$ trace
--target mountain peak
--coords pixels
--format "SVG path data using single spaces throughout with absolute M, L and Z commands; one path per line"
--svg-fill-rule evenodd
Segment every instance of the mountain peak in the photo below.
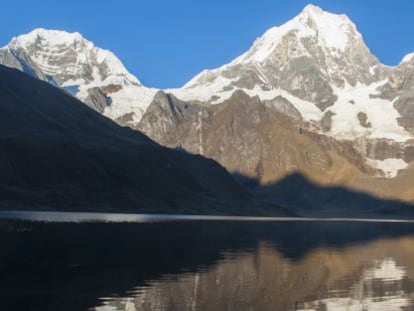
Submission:
M 331 18 L 338 19 L 346 23 L 354 24 L 346 14 L 338 14 L 327 11 L 326 11 L 320 7 L 312 4 L 308 4 L 308 5 L 304 7 L 300 14 L 297 16 L 309 15 L 307 16 L 319 17 L 323 16 L 326 18 Z
M 191 101 L 193 100 L 208 101 L 213 104 L 221 103 L 230 97 L 235 90 L 241 89 L 251 96 L 257 95 L 263 100 L 271 100 L 279 96 L 287 98 L 306 120 L 318 122 L 322 120 L 325 110 L 341 102 L 341 95 L 359 85 L 368 86 L 383 79 L 382 66 L 369 50 L 355 26 L 346 15 L 327 12 L 314 5 L 308 5 L 296 16 L 282 25 L 271 28 L 256 40 L 249 50 L 228 64 L 218 68 L 203 72 L 194 78 L 181 89 L 175 92 L 178 98 Z M 367 130 L 362 127 L 361 132 Z M 344 102 L 349 103 L 350 98 Z
M 354 35 L 361 37 L 352 21 L 344 14 L 336 14 L 325 11 L 317 6 L 310 4 L 304 8 L 302 12 L 295 18 L 293 20 L 298 24 L 297 27 L 307 27 L 315 31 L 314 35 L 321 37 L 321 38 L 327 46 L 343 51 L 349 42 L 349 37 Z
M 302 13 L 320 13 L 318 14 L 325 12 L 325 11 L 320 8 L 320 7 L 313 4 L 309 4 L 307 5 L 306 5 L 302 11 Z
M 26 34 L 21 35 L 12 39 L 12 43 L 22 45 L 24 46 L 36 43 L 41 44 L 51 44 L 55 45 L 66 44 L 70 44 L 76 41 L 84 41 L 89 43 L 89 41 L 84 38 L 79 32 L 69 32 L 61 30 L 54 30 L 42 28 L 37 28 Z
M 111 84 L 131 84 L 140 85 L 140 82 L 132 75 L 127 70 L 119 59 L 110 51 L 95 46 L 94 43 L 86 39 L 78 32 L 71 32 L 41 28 L 37 28 L 28 33 L 13 38 L 7 46 L 13 50 L 24 50 L 45 74 L 53 78 L 59 85 L 64 87 L 71 86 L 78 86 L 88 84 L 92 85 Z
M 314 38 L 318 41 L 319 46 L 322 46 L 331 51 L 338 52 L 344 52 L 349 44 L 362 41 L 362 36 L 357 30 L 353 22 L 345 14 L 336 14 L 325 11 L 319 7 L 311 4 L 305 7 L 296 17 L 279 26 L 272 27 L 256 40 L 251 50 L 235 60 L 234 64 L 250 62 L 250 61 L 261 62 L 265 61 L 274 51 L 277 46 L 286 38 L 291 34 L 294 34 L 298 41 Z

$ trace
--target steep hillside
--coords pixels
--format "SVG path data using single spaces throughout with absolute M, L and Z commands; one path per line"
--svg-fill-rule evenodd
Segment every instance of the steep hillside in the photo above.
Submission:
M 249 194 L 244 191 L 222 167 L 215 162 L 201 157 L 159 146 L 144 135 L 128 128 L 122 128 L 59 89 L 16 70 L 0 66 L 0 208 L 5 209 L 22 208 L 64 210 L 108 210 L 146 212 L 231 214 L 285 214 L 280 208 L 258 202 Z

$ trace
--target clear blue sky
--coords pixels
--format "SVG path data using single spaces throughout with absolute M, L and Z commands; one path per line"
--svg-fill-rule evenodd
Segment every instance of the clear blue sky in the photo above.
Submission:
M 204 68 L 213 68 L 224 64 L 248 49 L 252 42 L 268 28 L 282 23 L 297 15 L 306 4 L 313 3 L 331 12 L 347 14 L 355 23 L 373 53 L 384 63 L 390 65 L 397 64 L 405 54 L 414 50 L 414 1 L 408 0 L 323 0 L 319 1 L 285 0 L 122 0 L 115 1 L 58 0 L 14 0 L 1 2 L 0 35 L 0 46 L 6 45 L 12 36 L 28 32 L 34 28 L 39 27 L 79 32 L 98 46 L 112 50 L 124 63 L 145 85 L 164 88 L 181 86 Z

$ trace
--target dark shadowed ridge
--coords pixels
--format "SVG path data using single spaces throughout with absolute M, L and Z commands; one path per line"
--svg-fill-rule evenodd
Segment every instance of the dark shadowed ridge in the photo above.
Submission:
M 318 185 L 299 173 L 294 173 L 277 182 L 265 185 L 261 185 L 258 179 L 244 176 L 238 173 L 234 173 L 233 176 L 241 184 L 248 188 L 258 196 L 262 198 L 285 207 L 303 216 L 318 217 L 364 217 L 383 218 L 385 217 L 410 218 L 414 217 L 414 205 L 408 203 L 403 201 L 387 199 L 382 199 L 364 192 L 356 191 L 346 187 L 336 186 L 324 186 Z
M 287 215 L 286 211 L 273 205 L 262 204 L 237 184 L 224 168 L 212 160 L 162 147 L 140 133 L 117 125 L 61 90 L 16 70 L 0 66 L 0 208 L 7 209 L 125 211 L 142 212 L 171 213 Z

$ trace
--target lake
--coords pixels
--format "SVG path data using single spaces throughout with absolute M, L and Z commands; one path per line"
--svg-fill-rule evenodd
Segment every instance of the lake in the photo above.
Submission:
M 17 214 L 13 212 L 0 214 L 0 310 L 94 310 L 98 311 L 141 310 L 414 310 L 414 224 L 403 222 L 318 220 L 272 219 L 216 218 L 137 215 L 108 215 L 95 218 L 94 214 Z

